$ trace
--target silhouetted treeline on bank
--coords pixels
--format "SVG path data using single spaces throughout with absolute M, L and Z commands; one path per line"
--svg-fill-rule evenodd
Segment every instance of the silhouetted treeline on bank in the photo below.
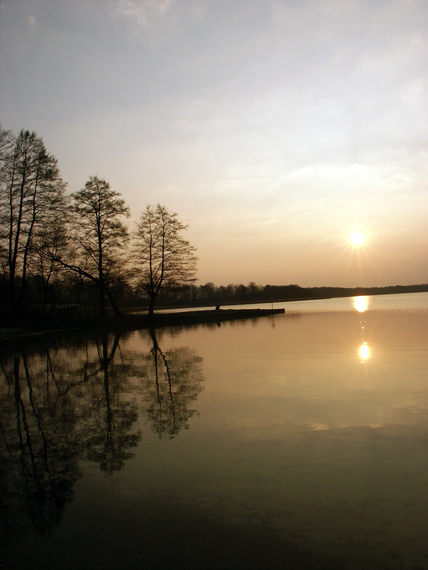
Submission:
M 148 313 L 153 314 L 158 293 L 164 288 L 171 289 L 196 282 L 196 250 L 181 234 L 188 227 L 180 221 L 175 213 L 160 204 L 147 206 L 140 216 L 135 228 L 128 227 L 127 220 L 130 216 L 130 211 L 120 193 L 112 189 L 107 181 L 92 175 L 79 191 L 68 194 L 55 157 L 47 151 L 43 139 L 34 132 L 22 130 L 16 135 L 0 126 L 0 316 L 12 317 L 14 321 L 35 316 L 46 318 L 53 316 L 61 317 L 62 306 L 66 305 L 68 313 L 78 309 L 81 314 L 106 316 L 109 306 L 117 316 L 121 313 L 118 304 L 121 292 L 134 288 L 149 299 Z
M 400 285 L 381 287 L 357 287 L 353 288 L 335 287 L 301 287 L 295 284 L 287 285 L 257 285 L 253 282 L 247 285 L 239 284 L 230 284 L 226 286 L 216 286 L 213 282 L 200 285 L 186 285 L 172 289 L 164 289 L 159 292 L 157 303 L 159 308 L 210 306 L 273 302 L 280 302 L 354 296 L 427 292 L 428 284 L 424 284 L 404 286 Z M 49 291 L 49 302 L 46 307 L 41 305 L 42 293 L 42 285 L 37 277 L 30 277 L 27 284 L 27 294 L 28 302 L 26 316 L 31 317 L 52 319 L 75 318 L 91 318 L 97 314 L 99 289 L 95 285 L 72 274 L 68 274 L 59 281 L 53 281 Z M 148 309 L 150 299 L 140 288 L 123 281 L 117 282 L 114 293 L 119 306 L 124 309 Z M 2 289 L 7 291 L 7 279 L 0 282 L 0 316 L 6 317 L 12 315 L 6 302 L 7 296 L 2 294 Z
M 357 287 L 353 288 L 333 287 L 301 287 L 295 284 L 287 285 L 258 285 L 252 282 L 246 286 L 242 284 L 230 284 L 226 286 L 217 286 L 213 283 L 198 285 L 185 286 L 176 291 L 163 291 L 158 300 L 158 306 L 200 306 L 217 305 L 289 301 L 296 300 L 304 300 L 354 296 L 424 292 L 428 291 L 428 284 L 404 286 L 399 285 L 382 287 Z
M 249 284 L 217 286 L 212 283 L 196 285 L 196 250 L 181 234 L 188 227 L 163 205 L 147 206 L 133 230 L 126 224 L 131 212 L 119 192 L 112 189 L 106 180 L 91 175 L 79 191 L 68 194 L 55 157 L 48 152 L 41 137 L 34 132 L 22 130 L 17 135 L 0 127 L 0 319 L 13 324 L 22 319 L 52 319 L 106 317 L 109 311 L 119 315 L 121 307 L 146 307 L 151 316 L 155 307 L 222 305 L 359 295 L 428 291 L 428 285 L 398 286 L 377 288 L 301 287 L 294 285 L 277 286 Z

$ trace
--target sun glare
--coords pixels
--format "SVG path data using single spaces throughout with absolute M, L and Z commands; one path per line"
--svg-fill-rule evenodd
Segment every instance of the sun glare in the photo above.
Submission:
M 353 297 L 353 305 L 355 309 L 359 312 L 363 312 L 367 311 L 369 304 L 369 298 L 366 296 L 356 296 L 358 297 Z
M 359 355 L 361 359 L 362 363 L 370 357 L 370 350 L 367 344 L 367 342 L 364 342 L 360 347 L 359 351 Z
M 359 246 L 363 244 L 364 240 L 364 235 L 360 232 L 354 232 L 350 237 L 351 243 L 355 246 Z

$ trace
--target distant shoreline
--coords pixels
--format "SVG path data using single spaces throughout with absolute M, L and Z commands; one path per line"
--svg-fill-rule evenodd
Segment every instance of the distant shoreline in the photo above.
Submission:
M 201 307 L 211 307 L 217 303 L 202 303 L 192 306 L 173 305 L 167 306 L 158 305 L 157 310 L 166 312 L 157 312 L 151 317 L 146 313 L 147 307 L 122 307 L 123 314 L 117 316 L 109 315 L 104 318 L 81 317 L 45 319 L 7 319 L 6 323 L 0 326 L 0 342 L 5 342 L 17 339 L 37 338 L 45 335 L 68 333 L 75 331 L 92 331 L 97 332 L 128 331 L 169 326 L 184 326 L 200 324 L 212 324 L 241 319 L 248 319 L 284 313 L 284 309 L 273 308 L 274 303 L 286 303 L 290 302 L 322 300 L 367 295 L 386 295 L 428 292 L 428 285 L 412 285 L 410 286 L 396 286 L 365 288 L 297 288 L 302 292 L 317 292 L 317 295 L 300 296 L 283 298 L 261 299 L 251 299 L 222 302 L 220 310 L 208 309 Z M 268 309 L 233 309 L 232 306 L 241 305 L 271 304 L 272 308 Z M 176 309 L 183 309 L 179 312 L 168 312 Z M 319 294 L 322 290 L 326 294 Z
M 182 303 L 170 303 L 159 301 L 157 305 L 157 310 L 163 310 L 184 308 L 216 306 L 219 302 L 223 307 L 227 306 L 269 303 L 285 303 L 297 301 L 304 301 L 346 297 L 386 295 L 428 292 L 428 284 L 414 284 L 412 285 L 398 285 L 378 287 L 339 287 L 331 286 L 309 287 L 302 287 L 298 285 L 267 285 L 260 288 L 258 292 L 249 292 L 244 296 L 235 293 L 229 296 L 225 293 L 215 292 L 210 296 L 192 301 L 188 300 Z
M 315 301 L 325 299 L 337 299 L 343 297 L 357 297 L 363 295 L 398 295 L 410 293 L 428 293 L 428 284 L 421 285 L 393 285 L 385 287 L 301 287 L 298 285 L 268 285 L 270 291 L 270 295 L 263 294 L 254 296 L 250 294 L 244 298 L 237 296 L 230 298 L 224 298 L 216 296 L 209 299 L 199 299 L 192 303 L 190 301 L 185 304 L 175 303 L 166 304 L 159 303 L 156 309 L 164 311 L 175 309 L 187 309 L 191 310 L 194 307 L 212 307 L 219 303 L 223 307 L 238 305 L 253 305 L 265 303 L 291 303 L 295 301 Z M 142 307 L 137 310 L 145 311 L 147 307 Z M 129 308 L 123 307 L 124 312 L 129 311 Z

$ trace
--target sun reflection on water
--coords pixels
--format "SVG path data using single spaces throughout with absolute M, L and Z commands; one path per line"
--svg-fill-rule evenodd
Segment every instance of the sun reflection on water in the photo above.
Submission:
M 359 355 L 361 359 L 362 362 L 365 362 L 370 356 L 370 350 L 368 344 L 367 346 L 367 342 L 365 342 L 360 346 L 359 351 Z
M 369 296 L 357 296 L 352 298 L 353 308 L 360 313 L 366 312 L 369 307 Z M 361 359 L 361 363 L 364 363 L 370 356 L 370 350 L 368 345 L 366 341 L 364 341 L 359 348 L 359 358 Z M 364 338 L 365 334 L 365 320 L 361 321 L 360 319 L 361 330 Z
M 367 296 L 355 296 L 357 297 L 353 297 L 353 307 L 359 312 L 364 312 L 368 310 L 369 304 L 369 297 Z

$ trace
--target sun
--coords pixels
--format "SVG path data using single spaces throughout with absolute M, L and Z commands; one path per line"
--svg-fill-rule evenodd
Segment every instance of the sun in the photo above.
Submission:
M 351 244 L 357 247 L 362 245 L 364 241 L 364 235 L 360 232 L 354 232 L 350 237 Z

